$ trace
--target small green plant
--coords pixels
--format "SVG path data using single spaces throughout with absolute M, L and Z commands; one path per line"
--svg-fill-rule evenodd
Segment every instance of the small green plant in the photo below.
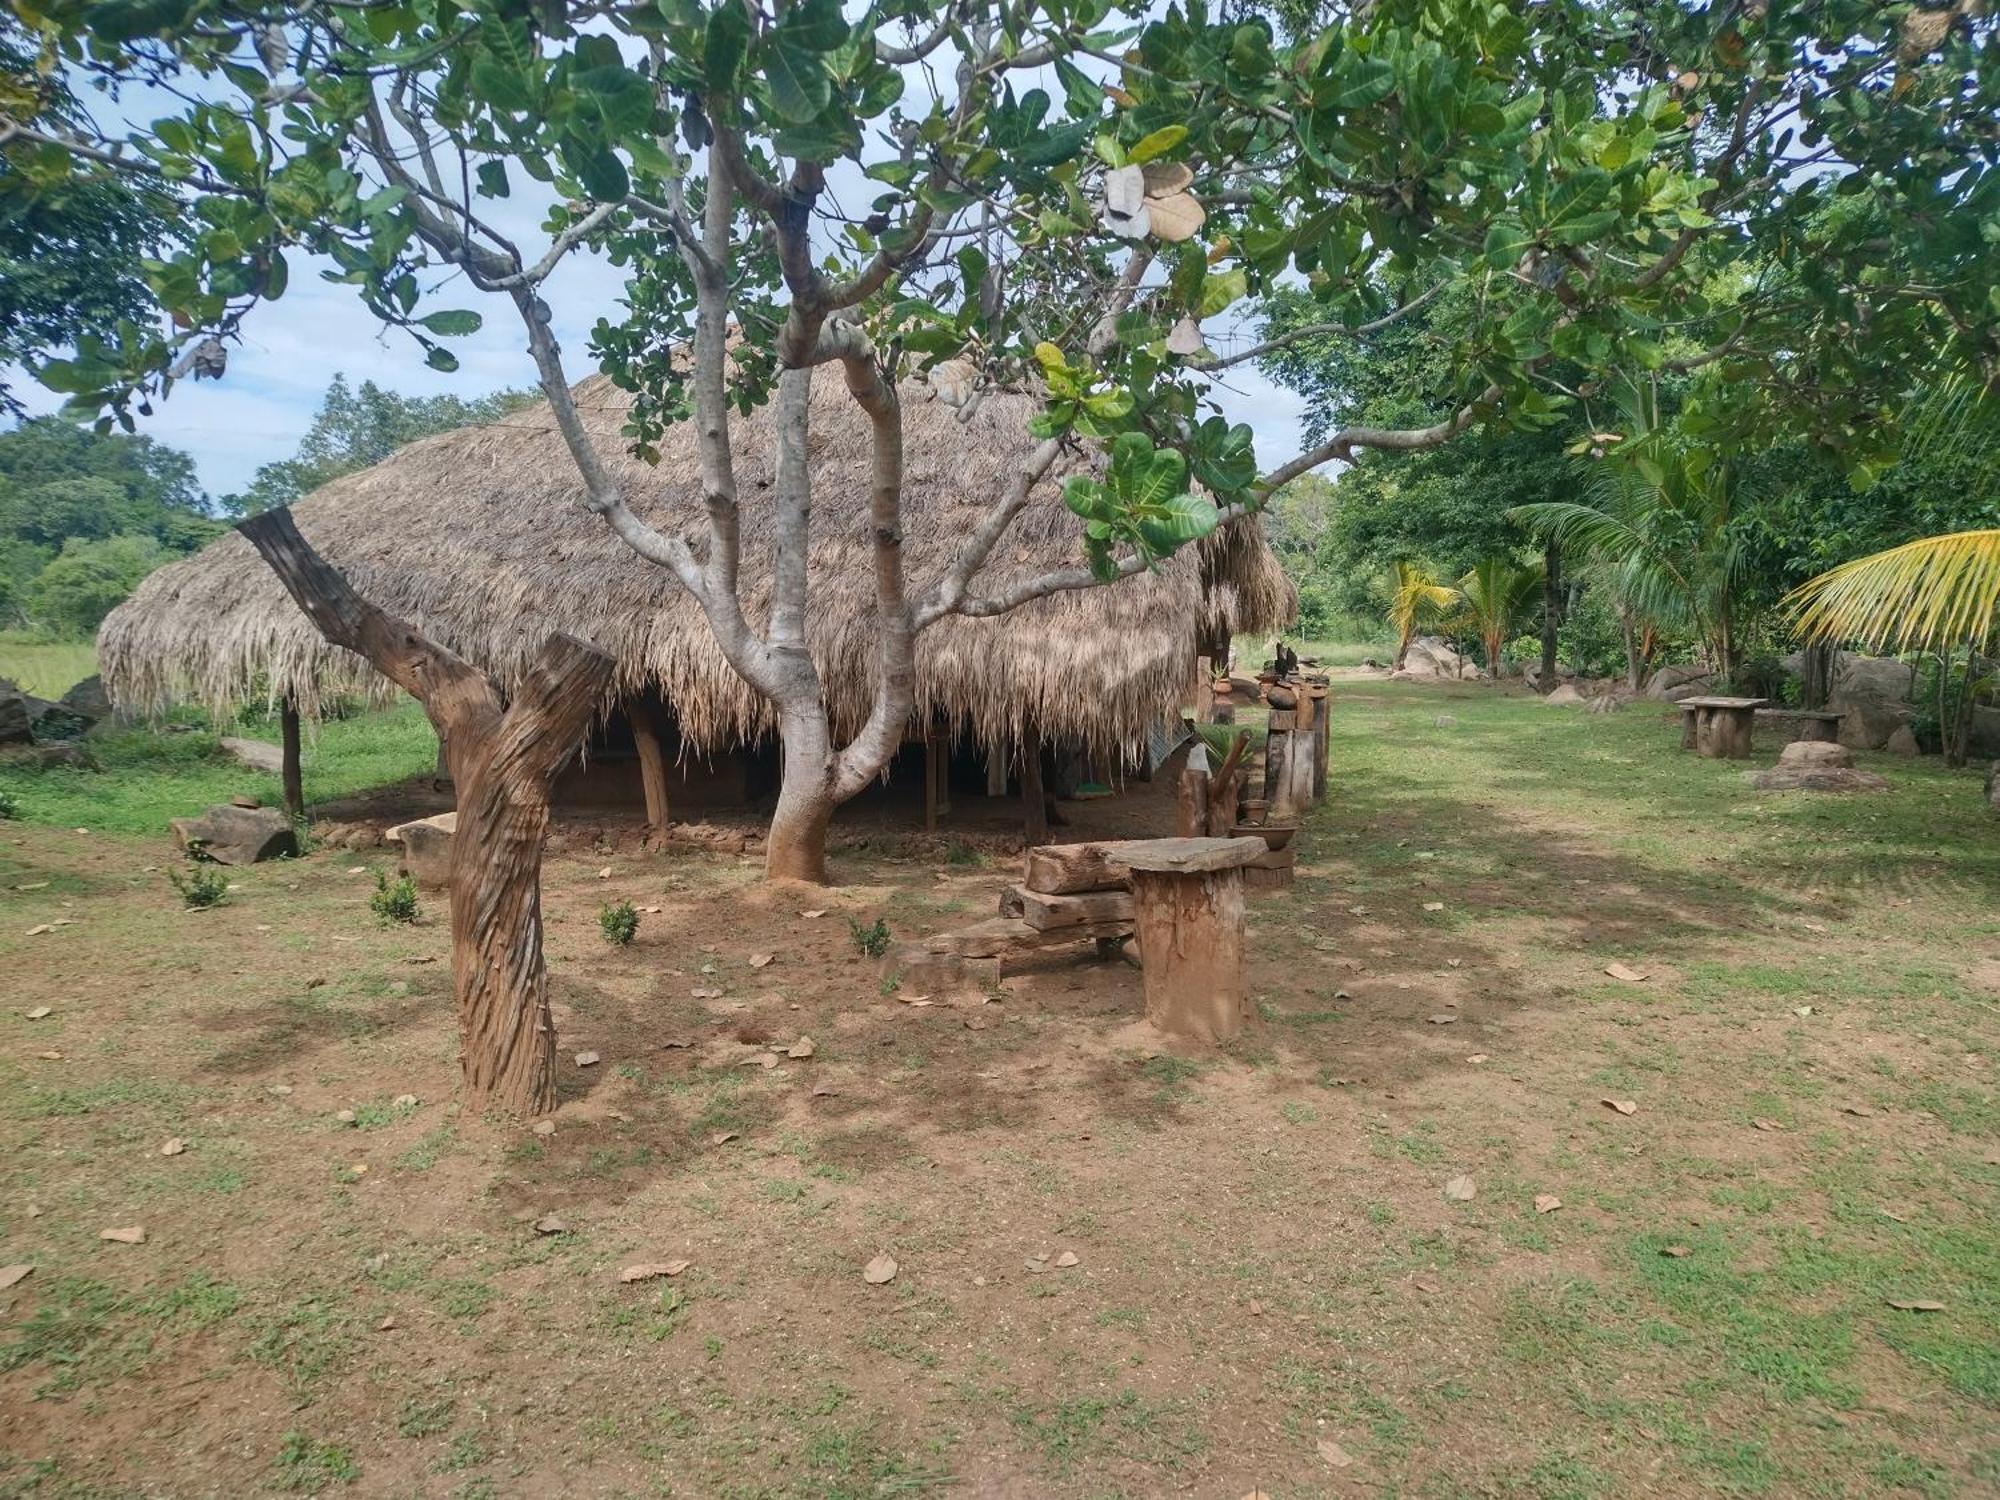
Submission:
M 218 905 L 225 897 L 229 884 L 227 875 L 216 866 L 196 863 L 190 866 L 185 874 L 179 869 L 171 869 L 167 872 L 169 882 L 180 895 L 185 905 L 191 909 L 204 909 Z
M 320 1492 L 332 1483 L 352 1483 L 361 1473 L 349 1450 L 337 1444 L 317 1442 L 301 1431 L 286 1432 L 276 1463 L 279 1473 L 277 1487 L 282 1490 Z
M 638 926 L 638 912 L 631 901 L 627 900 L 613 904 L 607 903 L 601 907 L 598 916 L 599 926 L 606 941 L 617 946 L 628 946 L 634 939 Z
M 13 793 L 0 789 L 0 821 L 5 821 L 18 819 L 20 815 L 20 805 L 17 797 Z
M 419 920 L 420 908 L 414 879 L 407 874 L 400 877 L 393 883 L 389 882 L 385 874 L 378 872 L 376 878 L 376 891 L 370 897 L 370 907 L 380 922 L 409 924 Z
M 887 951 L 890 941 L 890 933 L 885 919 L 878 917 L 872 925 L 864 927 L 853 916 L 847 916 L 847 922 L 854 945 L 860 953 L 871 958 L 879 958 Z

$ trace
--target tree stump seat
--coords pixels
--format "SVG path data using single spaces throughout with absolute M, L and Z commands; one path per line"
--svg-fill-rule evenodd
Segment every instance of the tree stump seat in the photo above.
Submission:
M 1698 696 L 1680 700 L 1678 706 L 1683 716 L 1682 748 L 1708 758 L 1744 759 L 1751 755 L 1755 710 L 1769 703 L 1765 698 Z
M 1119 856 L 1130 873 L 1147 1020 L 1164 1032 L 1209 1043 L 1227 1042 L 1241 1028 L 1245 1003 L 1241 964 L 1244 924 L 1244 868 L 1271 853 L 1262 837 L 1145 840 L 1126 847 Z

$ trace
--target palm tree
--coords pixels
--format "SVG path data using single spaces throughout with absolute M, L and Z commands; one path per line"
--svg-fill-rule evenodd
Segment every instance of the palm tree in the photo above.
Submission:
M 1929 651 L 1938 655 L 1938 721 L 1947 765 L 1965 764 L 1973 701 L 1993 685 L 1976 671 L 1982 657 L 1993 656 L 2000 633 L 2000 529 L 1977 529 L 1925 537 L 1844 563 L 1807 581 L 1786 598 L 1797 630 L 1808 643 L 1832 646 L 1850 640 L 1872 650 Z M 2000 398 L 1962 375 L 1952 374 L 1922 384 L 1904 414 L 1903 455 L 1976 499 L 1990 496 L 2000 475 Z M 1955 672 L 1962 674 L 1954 705 L 1948 688 Z
M 1511 508 L 1507 515 L 1543 537 L 1602 566 L 1617 597 L 1638 626 L 1679 625 L 1696 633 L 1710 662 L 1727 677 L 1735 674 L 1739 645 L 1733 604 L 1744 552 L 1734 524 L 1738 498 L 1734 465 L 1660 421 L 1656 386 L 1632 382 L 1622 403 L 1628 433 L 1598 435 L 1610 451 L 1585 471 L 1583 500 L 1537 503 Z
M 1458 592 L 1464 603 L 1465 611 L 1482 644 L 1489 669 L 1497 682 L 1503 672 L 1501 653 L 1506 641 L 1515 633 L 1517 622 L 1529 609 L 1542 587 L 1541 570 L 1504 556 L 1492 556 L 1481 561 L 1459 581 Z
M 1398 646 L 1394 661 L 1395 670 L 1403 669 L 1410 644 L 1421 626 L 1440 620 L 1460 603 L 1459 591 L 1440 582 L 1433 571 L 1421 564 L 1401 560 L 1396 563 L 1387 580 L 1389 624 L 1398 632 Z

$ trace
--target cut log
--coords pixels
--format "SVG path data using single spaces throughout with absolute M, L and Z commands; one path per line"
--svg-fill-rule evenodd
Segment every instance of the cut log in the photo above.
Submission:
M 1290 799 L 1296 816 L 1301 816 L 1312 803 L 1315 775 L 1314 733 L 1310 730 L 1294 730 L 1290 736 L 1286 753 L 1291 792 Z
M 1280 805 L 1285 799 L 1285 788 L 1289 785 L 1286 758 L 1289 745 L 1289 736 L 1272 731 L 1267 736 L 1265 748 L 1265 776 L 1263 786 L 1263 797 L 1267 804 L 1267 816 L 1277 816 Z
M 1147 1020 L 1166 1033 L 1209 1043 L 1229 1041 L 1241 1027 L 1245 1005 L 1241 961 L 1244 915 L 1244 878 L 1239 868 L 1185 873 L 1168 870 L 1134 870 L 1135 932 L 1140 950 Z
M 1037 930 L 1050 931 L 1111 922 L 1131 923 L 1133 914 L 1132 895 L 1126 890 L 1108 890 L 1071 894 L 1050 894 L 1012 885 L 1001 903 L 1004 915 L 1010 902 L 1015 906 L 1017 915 Z

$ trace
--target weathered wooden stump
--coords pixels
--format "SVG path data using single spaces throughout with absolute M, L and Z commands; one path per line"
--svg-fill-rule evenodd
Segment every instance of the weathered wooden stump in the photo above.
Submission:
M 1134 900 L 1134 926 L 1139 945 L 1147 1019 L 1164 1032 L 1210 1043 L 1225 1042 L 1241 1028 L 1245 1001 L 1241 969 L 1244 911 L 1243 867 L 1267 852 L 1262 838 L 1159 840 L 1121 850 L 1121 861 L 1130 869 Z
M 1752 736 L 1755 710 L 1769 701 L 1761 698 L 1692 697 L 1681 700 L 1679 706 L 1684 716 L 1682 745 L 1707 758 L 1747 759 L 1752 754 Z

